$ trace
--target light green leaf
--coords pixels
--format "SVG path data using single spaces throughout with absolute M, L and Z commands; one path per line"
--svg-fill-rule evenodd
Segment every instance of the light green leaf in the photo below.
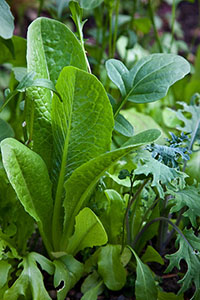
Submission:
M 107 240 L 107 235 L 100 221 L 97 216 L 93 213 L 91 209 L 87 207 L 80 211 L 76 218 L 75 231 L 71 238 L 69 239 L 69 243 L 66 252 L 70 254 L 76 255 L 80 250 L 82 250 L 87 247 L 100 246 L 107 243 L 108 238 Z
M 98 295 L 100 295 L 103 291 L 103 282 L 102 280 L 96 271 L 95 271 L 87 277 L 84 281 L 81 287 L 81 292 L 84 294 L 81 300 L 97 300 Z
M 152 157 L 152 156 L 150 152 L 143 150 L 145 151 L 140 151 L 138 158 L 142 161 L 142 165 L 138 165 L 137 169 L 133 172 L 137 175 L 143 174 L 147 176 L 151 174 L 152 176 L 153 174 L 153 180 L 151 185 L 156 187 L 158 191 L 161 198 L 165 197 L 164 196 L 164 193 L 162 185 L 164 186 L 168 186 L 172 185 L 173 187 L 173 180 L 178 179 L 178 177 L 180 181 L 179 185 L 183 188 L 185 183 L 185 179 L 187 176 L 186 174 L 175 169 L 167 166 Z
M 119 114 L 118 114 L 115 120 L 115 124 L 114 129 L 119 133 L 127 137 L 129 137 L 133 136 L 134 132 L 133 126 L 131 125 L 127 119 L 125 119 L 123 115 Z
M 134 255 L 136 259 L 137 265 L 136 272 L 137 276 L 136 280 L 135 287 L 136 300 L 157 300 L 157 290 L 154 279 L 153 278 L 152 273 L 148 267 L 148 266 L 143 263 L 138 256 L 135 251 L 131 248 L 130 249 L 131 251 Z
M 184 299 L 183 295 L 177 295 L 173 293 L 164 292 L 162 291 L 158 291 L 158 299 L 156 300 L 170 300 L 168 299 L 173 300 L 184 300 Z
M 0 120 L 0 142 L 4 139 L 8 137 L 14 137 L 14 131 L 10 125 L 5 121 L 1 119 Z
M 176 55 L 170 54 L 153 54 L 139 60 L 129 72 L 124 65 L 119 61 L 115 59 L 111 59 L 106 62 L 106 67 L 109 78 L 115 83 L 120 90 L 123 97 L 126 100 L 136 103 L 143 103 L 152 102 L 160 99 L 166 95 L 168 90 L 171 85 L 185 76 L 190 70 L 190 66 L 188 62 L 182 57 Z
M 49 79 L 55 84 L 61 71 L 64 66 L 72 65 L 84 70 L 87 70 L 83 51 L 80 44 L 74 34 L 63 24 L 55 20 L 44 18 L 38 18 L 29 26 L 27 38 L 27 64 L 28 72 L 34 71 L 37 74 L 35 79 L 40 78 Z M 34 88 L 27 92 L 29 106 L 28 113 L 26 117 L 27 124 L 30 130 L 31 116 L 30 112 L 33 99 L 34 101 L 34 113 L 33 136 L 33 142 L 34 140 L 33 148 L 44 160 L 47 164 L 48 168 L 50 168 L 52 159 L 52 139 L 51 116 L 51 91 L 41 88 Z
M 183 233 L 186 239 L 187 239 L 191 246 L 187 243 L 185 239 L 180 235 L 178 235 L 176 243 L 178 243 L 179 247 L 178 251 L 173 254 L 169 255 L 166 255 L 166 258 L 170 260 L 169 266 L 167 268 L 165 272 L 170 272 L 176 266 L 179 270 L 180 268 L 180 264 L 181 260 L 184 260 L 187 264 L 187 270 L 185 276 L 178 282 L 182 284 L 181 290 L 180 288 L 179 293 L 179 294 L 183 293 L 187 290 L 188 290 L 192 283 L 194 283 L 196 288 L 196 291 L 194 295 L 191 299 L 194 299 L 195 294 L 199 292 L 200 286 L 200 261 L 199 254 L 200 248 L 199 237 L 195 236 L 192 230 L 192 229 L 187 230 L 186 228 L 183 232 Z
M 164 262 L 162 258 L 158 252 L 151 246 L 148 245 L 146 250 L 142 257 L 141 256 L 141 261 L 142 259 L 143 263 L 152 262 L 156 262 L 162 265 L 164 265 Z
M 126 272 L 120 260 L 121 245 L 113 245 L 109 244 L 101 248 L 98 259 L 98 272 L 101 276 L 102 277 L 105 284 L 110 290 L 119 290 L 125 285 L 126 281 Z
M 104 0 L 79 0 L 80 4 L 81 7 L 85 9 L 92 9 L 100 5 Z
M 23 270 L 19 277 L 18 278 L 10 288 L 5 292 L 3 300 L 18 300 L 20 296 L 24 296 L 25 299 L 40 300 L 51 300 L 51 299 L 46 290 L 43 281 L 43 277 L 36 263 L 33 253 L 29 253 L 23 260 L 21 264 L 23 266 Z
M 195 186 L 187 186 L 183 189 L 175 192 L 176 191 L 171 191 L 169 190 L 170 195 L 172 195 L 174 199 L 170 199 L 170 203 L 173 205 L 170 211 L 171 213 L 176 212 L 180 212 L 183 207 L 187 207 L 188 208 L 183 214 L 183 216 L 188 217 L 193 226 L 196 227 L 197 225 L 196 219 L 199 217 L 200 213 L 200 183 L 197 187 Z
M 12 265 L 8 263 L 8 261 L 1 260 L 0 263 L 0 289 L 4 287 L 3 286 L 7 283 L 8 279 L 9 270 L 10 270 L 12 266 L 10 266 Z
M 5 0 L 1 0 L 0 5 L 0 36 L 4 38 L 5 39 L 9 39 L 12 37 L 14 29 L 14 18 L 10 10 L 10 8 L 6 1 Z
M 6 63 L 10 63 L 14 66 L 22 67 L 26 67 L 26 41 L 24 38 L 17 36 L 13 36 L 11 40 L 14 47 L 14 57 L 8 48 L 2 40 L 0 38 L 0 50 L 1 48 L 0 55 L 0 64 Z
M 144 132 L 135 136 L 135 143 L 131 146 L 103 154 L 95 158 L 84 164 L 75 170 L 68 180 L 66 181 L 65 186 L 66 193 L 64 201 L 65 216 L 64 225 L 63 239 L 63 244 L 64 250 L 66 246 L 67 240 L 71 235 L 73 231 L 74 220 L 79 211 L 83 205 L 85 205 L 86 200 L 94 188 L 96 184 L 100 178 L 108 168 L 115 164 L 118 160 L 127 154 L 134 149 L 147 142 L 147 141 L 151 142 L 155 139 L 155 135 L 145 137 Z M 158 132 L 156 138 L 161 134 Z
M 50 247 L 51 235 L 52 212 L 53 204 L 51 193 L 51 182 L 49 178 L 46 166 L 44 162 L 39 155 L 35 153 L 21 143 L 16 140 L 11 138 L 7 138 L 1 142 L 1 147 L 3 163 L 8 177 L 10 182 L 16 193 L 18 197 L 25 209 L 36 221 L 41 231 L 42 236 L 47 247 Z
M 63 282 L 62 288 L 60 288 L 57 292 L 57 299 L 59 300 L 63 300 L 65 299 L 68 292 L 77 282 L 81 277 L 83 272 L 83 265 L 74 258 L 74 257 L 70 255 L 66 255 L 57 260 L 54 261 L 55 268 L 54 281 L 54 286 L 57 287 Z

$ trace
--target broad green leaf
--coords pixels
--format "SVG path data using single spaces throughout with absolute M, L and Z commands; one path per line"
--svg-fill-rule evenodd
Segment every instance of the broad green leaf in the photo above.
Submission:
M 50 248 L 51 234 L 51 219 L 52 215 L 53 203 L 51 193 L 51 182 L 49 178 L 46 166 L 44 162 L 39 155 L 35 153 L 25 146 L 16 140 L 11 138 L 7 138 L 1 142 L 1 147 L 3 163 L 8 177 L 10 182 L 14 189 L 18 197 L 25 209 L 36 221 L 41 231 L 42 236 L 47 247 Z
M 49 79 L 55 84 L 61 71 L 64 66 L 72 65 L 84 70 L 87 70 L 84 54 L 80 44 L 74 34 L 63 24 L 55 20 L 44 18 L 38 18 L 29 26 L 27 38 L 27 64 L 28 72 L 32 71 L 36 73 L 36 79 L 39 78 Z M 33 149 L 44 159 L 49 169 L 51 165 L 52 155 L 52 139 L 51 116 L 51 91 L 41 88 L 32 88 L 28 93 L 29 112 L 26 118 L 27 124 L 30 129 L 31 117 L 30 112 L 32 104 L 34 107 L 33 142 Z
M 8 48 L 2 40 L 0 38 L 0 50 L 1 48 L 0 55 L 0 64 L 6 63 L 10 63 L 14 66 L 22 67 L 26 67 L 26 41 L 25 39 L 18 36 L 13 36 L 11 40 L 14 47 L 14 57 Z
M 180 268 L 180 264 L 181 260 L 184 260 L 187 264 L 187 270 L 185 276 L 178 282 L 182 284 L 181 290 L 180 288 L 179 293 L 179 294 L 183 293 L 187 290 L 188 290 L 192 283 L 194 283 L 196 288 L 196 292 L 197 294 L 200 288 L 200 261 L 199 254 L 200 248 L 199 237 L 195 236 L 192 230 L 192 229 L 187 230 L 186 228 L 183 232 L 183 233 L 186 239 L 187 239 L 191 246 L 187 243 L 185 239 L 180 235 L 178 235 L 176 243 L 178 243 L 179 247 L 178 251 L 173 254 L 169 255 L 166 255 L 166 258 L 169 259 L 170 263 L 165 272 L 170 272 L 176 266 L 179 270 Z M 195 294 L 194 296 L 190 299 L 194 299 Z
M 121 94 L 127 100 L 136 103 L 143 103 L 152 102 L 160 99 L 166 95 L 168 90 L 171 85 L 185 76 L 190 70 L 190 66 L 188 62 L 183 58 L 179 56 L 171 54 L 153 54 L 139 60 L 130 71 L 119 61 L 115 59 L 111 59 L 106 62 L 106 67 L 109 78 L 115 83 L 120 90 Z
M 119 133 L 127 137 L 129 137 L 133 136 L 134 131 L 133 127 L 129 122 L 127 119 L 125 119 L 123 115 L 119 114 L 118 114 L 115 120 L 115 124 L 114 129 Z
M 85 9 L 92 9 L 100 5 L 104 0 L 79 0 L 80 6 Z
M 141 151 L 138 156 L 139 160 L 143 163 L 140 165 L 138 165 L 137 169 L 133 172 L 137 175 L 143 174 L 147 176 L 149 175 L 153 175 L 153 180 L 151 185 L 156 187 L 158 191 L 161 198 L 165 197 L 164 196 L 164 191 L 162 186 L 173 186 L 173 182 L 175 179 L 179 179 L 180 181 L 179 185 L 183 188 L 185 183 L 185 179 L 187 176 L 186 174 L 175 169 L 167 166 L 152 157 L 152 154 L 147 151 Z
M 107 240 L 108 240 L 107 235 L 100 221 L 97 216 L 93 213 L 91 209 L 87 207 L 80 211 L 76 218 L 75 231 L 71 238 L 69 240 L 69 244 L 66 251 L 67 253 L 75 255 L 81 250 L 82 250 L 87 247 L 100 246 L 104 244 L 106 244 Z
M 63 300 L 65 299 L 68 292 L 78 281 L 81 277 L 83 272 L 83 265 L 74 258 L 74 257 L 70 255 L 66 255 L 57 260 L 54 261 L 55 268 L 54 281 L 54 286 L 57 287 L 62 283 L 63 283 L 61 288 L 57 291 L 57 299 L 59 300 Z
M 157 300 L 157 290 L 154 279 L 153 278 L 152 273 L 147 265 L 144 264 L 140 259 L 136 253 L 132 248 L 130 248 L 136 259 L 137 264 L 136 273 L 137 276 L 135 284 L 135 290 L 136 300 Z
M 174 199 L 170 199 L 170 203 L 173 205 L 170 211 L 171 213 L 176 212 L 180 212 L 183 207 L 187 207 L 187 210 L 182 215 L 189 218 L 192 225 L 192 226 L 196 227 L 197 225 L 196 219 L 199 217 L 200 213 L 200 185 L 196 186 L 187 186 L 183 189 L 178 191 L 169 191 L 170 195 L 172 195 Z
M 33 253 L 29 253 L 23 260 L 21 264 L 23 266 L 23 270 L 19 277 L 18 278 L 10 288 L 5 292 L 3 300 L 18 300 L 19 296 L 24 296 L 25 299 L 39 300 L 43 299 L 44 300 L 51 300 L 51 299 L 46 290 L 43 281 L 43 277 L 38 267 Z
M 35 252 L 31 252 L 32 259 L 33 257 L 35 261 L 41 266 L 42 270 L 45 270 L 49 275 L 53 275 L 55 269 L 53 264 L 52 261 L 51 261 L 44 256 L 40 254 Z
M 0 142 L 4 139 L 8 137 L 14 137 L 14 131 L 10 125 L 5 121 L 1 119 L 0 120 Z
M 10 266 L 12 265 L 8 263 L 8 261 L 1 260 L 0 263 L 0 289 L 7 283 L 8 279 L 9 270 L 10 270 L 12 266 Z
M 95 158 L 84 164 L 75 170 L 68 180 L 66 181 L 65 186 L 66 193 L 64 201 L 65 216 L 64 225 L 64 229 L 63 238 L 65 241 L 62 246 L 65 248 L 66 247 L 65 243 L 67 243 L 67 238 L 72 234 L 75 216 L 76 216 L 83 205 L 85 205 L 86 200 L 94 188 L 96 184 L 100 178 L 108 168 L 115 164 L 118 160 L 136 148 L 145 143 L 149 140 L 149 142 L 155 140 L 155 135 L 146 138 L 144 133 L 142 133 L 142 139 L 139 133 L 135 138 L 135 143 L 131 146 L 103 154 Z M 156 139 L 159 136 L 160 132 L 156 131 L 157 133 Z
M 164 265 L 164 262 L 162 258 L 158 252 L 151 246 L 148 245 L 146 250 L 142 257 L 141 256 L 141 261 L 142 259 L 143 263 L 152 262 L 156 262 L 162 265 Z
M 157 300 L 170 300 L 168 299 L 173 300 L 184 300 L 184 299 L 183 295 L 177 295 L 173 293 L 164 292 L 162 291 L 158 291 L 158 296 Z
M 109 243 L 113 244 L 121 242 L 119 240 L 120 236 L 121 237 L 123 222 L 125 211 L 125 203 L 123 199 L 120 194 L 115 191 L 116 190 L 105 190 L 105 194 L 107 198 L 108 204 L 104 213 L 100 218 L 105 228 L 108 235 Z
M 2 43 L 2 45 L 5 45 L 7 49 L 8 49 L 11 54 L 14 59 L 15 57 L 14 45 L 13 42 L 11 38 L 9 39 L 3 39 L 1 36 L 0 39 L 0 43 Z
M 128 141 L 123 144 L 123 147 L 131 145 L 133 145 L 137 142 L 139 142 L 140 144 L 139 138 L 141 141 L 142 144 L 146 143 L 145 144 L 149 142 L 147 141 L 153 139 L 154 141 L 158 139 L 160 137 L 161 133 L 158 129 L 150 129 L 148 130 L 143 131 L 136 135 L 135 135 L 127 140 Z M 146 140 L 146 142 L 142 142 L 143 141 Z
M 84 294 L 81 300 L 97 300 L 98 295 L 100 295 L 103 291 L 104 290 L 103 286 L 103 282 L 102 280 L 96 271 L 95 271 L 87 277 L 84 281 L 81 287 L 81 292 Z
M 109 244 L 104 247 L 101 248 L 98 258 L 98 272 L 101 276 L 103 279 L 105 285 L 111 290 L 119 290 L 125 285 L 126 281 L 126 272 L 120 260 L 121 245 L 113 245 Z
M 14 29 L 14 18 L 10 10 L 10 8 L 6 1 L 5 0 L 1 0 L 0 5 L 0 36 L 4 38 L 5 39 L 9 39 L 12 37 Z
M 52 123 L 54 142 L 55 155 L 54 158 L 54 173 L 57 181 L 59 175 L 59 180 L 65 181 L 76 168 L 91 159 L 109 150 L 110 148 L 113 126 L 113 122 L 112 109 L 109 100 L 103 87 L 96 77 L 88 73 L 73 67 L 67 67 L 62 70 L 57 83 L 56 88 L 62 98 L 63 102 L 61 103 L 56 96 L 53 98 L 52 111 Z

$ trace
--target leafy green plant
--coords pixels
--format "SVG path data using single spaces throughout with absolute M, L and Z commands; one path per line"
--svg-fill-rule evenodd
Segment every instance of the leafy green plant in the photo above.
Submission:
M 95 299 L 106 288 L 115 291 L 122 289 L 126 284 L 130 268 L 136 275 L 134 286 L 136 299 L 157 299 L 158 290 L 156 286 L 155 276 L 146 263 L 151 262 L 162 262 L 163 249 L 171 241 L 175 229 L 179 235 L 177 242 L 181 247 L 179 259 L 187 261 L 188 257 L 192 257 L 188 271 L 182 280 L 183 284 L 181 292 L 185 292 L 194 281 L 198 298 L 199 282 L 194 276 L 198 260 L 198 251 L 197 239 L 191 231 L 181 230 L 171 216 L 180 209 L 185 209 L 183 216 L 195 227 L 199 209 L 195 202 L 199 192 L 199 186 L 187 184 L 184 167 L 177 168 L 181 161 L 185 162 L 192 147 L 183 146 L 185 134 L 177 137 L 173 134 L 168 146 L 153 144 L 160 136 L 160 130 L 150 129 L 134 134 L 134 129 L 130 122 L 120 113 L 127 103 L 144 104 L 156 101 L 165 96 L 171 86 L 191 71 L 188 62 L 182 57 L 172 54 L 153 54 L 141 59 L 129 70 L 120 60 L 108 59 L 105 66 L 109 79 L 118 87 L 122 99 L 114 100 L 115 96 L 108 94 L 100 80 L 92 74 L 88 59 L 86 55 L 83 34 L 82 7 L 96 8 L 104 1 L 80 1 L 80 5 L 75 1 L 71 1 L 69 5 L 78 34 L 78 39 L 67 26 L 55 20 L 46 18 L 37 18 L 29 27 L 26 41 L 17 37 L 11 38 L 16 52 L 14 58 L 9 48 L 2 47 L 6 54 L 2 61 L 11 63 L 15 68 L 24 68 L 15 70 L 15 84 L 5 91 L 3 109 L 18 99 L 24 126 L 19 138 L 13 138 L 15 131 L 5 122 L 0 123 L 1 128 L 5 127 L 9 132 L 1 136 L 0 195 L 1 226 L 0 235 L 0 261 L 1 271 L 0 294 L 3 299 L 51 299 L 43 281 L 44 270 L 53 280 L 52 285 L 57 291 L 57 299 L 62 300 L 81 277 L 85 276 L 81 289 L 84 295 L 82 299 Z M 29 244 L 34 235 L 41 236 L 44 247 L 40 252 Z M 178 253 L 168 256 L 170 261 L 169 270 L 174 266 L 179 268 Z M 114 30 L 114 38 L 110 40 L 109 54 L 111 58 L 115 51 L 116 36 Z M 113 1 L 105 1 L 112 26 Z M 87 259 L 81 260 L 77 254 L 86 253 L 88 248 L 94 248 Z M 148 247 L 148 241 L 153 238 L 157 238 L 157 247 Z M 194 132 L 194 128 L 188 129 L 189 123 L 182 130 L 187 133 Z M 116 9 L 116 31 L 119 5 L 117 0 Z M 14 217 L 15 211 L 13 207 L 17 207 L 19 218 Z M 189 201 L 189 193 L 194 191 L 192 201 Z M 27 43 L 27 66 L 25 60 L 25 50 Z M 166 223 L 172 227 L 171 232 L 167 230 Z M 105 85 L 109 90 L 111 84 L 107 81 Z M 180 120 L 182 115 L 179 110 L 177 114 Z M 23 45 L 22 54 L 17 51 Z M 24 230 L 22 221 L 28 225 Z M 198 129 L 194 139 L 198 139 Z M 190 214 L 195 209 L 197 214 Z M 142 249 L 146 252 L 141 257 Z

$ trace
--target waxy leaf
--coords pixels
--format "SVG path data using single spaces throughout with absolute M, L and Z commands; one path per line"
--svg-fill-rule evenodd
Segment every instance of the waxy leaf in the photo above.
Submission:
M 75 259 L 72 255 L 66 255 L 53 262 L 55 266 L 54 281 L 54 285 L 56 288 L 61 284 L 62 287 L 57 291 L 57 299 L 59 300 L 63 300 L 65 299 L 68 292 L 77 282 L 81 277 L 83 272 L 83 264 L 82 264 Z
M 154 279 L 153 278 L 152 273 L 147 265 L 144 264 L 140 259 L 136 253 L 132 248 L 129 248 L 134 255 L 136 259 L 137 265 L 136 272 L 137 276 L 135 284 L 135 288 L 136 300 L 157 300 L 157 290 Z
M 166 95 L 168 90 L 171 85 L 185 76 L 190 70 L 190 66 L 188 62 L 183 58 L 179 56 L 172 54 L 153 54 L 139 60 L 130 71 L 123 65 L 123 63 L 115 59 L 111 59 L 106 62 L 106 67 L 109 78 L 113 81 L 120 90 L 122 96 L 127 100 L 136 103 L 143 103 L 152 102 L 160 99 Z
M 24 299 L 41 300 L 41 299 L 46 300 L 51 300 L 51 299 L 48 293 L 45 288 L 43 281 L 43 277 L 37 265 L 37 260 L 35 256 L 35 253 L 29 253 L 23 260 L 21 264 L 23 266 L 23 270 L 19 277 L 18 278 L 10 288 L 5 292 L 3 300 L 18 300 L 20 296 L 24 296 Z
M 126 279 L 126 272 L 120 260 L 121 245 L 113 245 L 109 244 L 104 247 L 101 248 L 98 258 L 98 272 L 101 276 L 102 277 L 105 284 L 110 290 L 119 290 L 125 285 Z
M 9 39 L 12 37 L 14 29 L 14 18 L 10 10 L 10 8 L 6 1 L 5 0 L 1 0 L 0 3 L 0 36 L 4 38 L 5 39 Z
M 200 248 L 199 237 L 195 236 L 192 230 L 192 229 L 187 230 L 186 228 L 183 232 L 184 235 L 190 244 L 190 247 L 189 245 L 184 238 L 180 235 L 178 235 L 176 243 L 178 243 L 179 247 L 178 251 L 173 254 L 169 255 L 166 255 L 166 258 L 170 260 L 169 266 L 167 268 L 165 272 L 170 272 L 176 266 L 179 270 L 180 268 L 180 263 L 182 259 L 187 263 L 187 270 L 185 276 L 178 282 L 182 284 L 181 290 L 180 288 L 179 293 L 179 294 L 183 293 L 187 290 L 188 290 L 192 283 L 194 282 L 196 289 L 196 290 L 195 294 L 199 292 L 200 286 L 200 261 L 199 254 Z M 194 297 L 190 298 L 194 300 Z
M 50 247 L 51 235 L 51 219 L 52 215 L 53 203 L 51 193 L 51 182 L 49 178 L 46 166 L 44 162 L 39 155 L 35 153 L 21 143 L 16 140 L 11 138 L 7 138 L 1 142 L 1 148 L 3 164 L 10 182 L 16 193 L 18 197 L 25 209 L 35 220 L 37 222 L 41 232 L 44 242 L 48 248 Z
M 66 251 L 67 253 L 75 255 L 81 250 L 87 247 L 100 246 L 107 243 L 108 238 L 107 240 L 107 235 L 100 221 L 96 215 L 95 215 L 91 209 L 87 207 L 80 211 L 76 218 L 75 231 L 69 241 L 69 244 Z
M 49 79 L 55 84 L 61 71 L 64 66 L 72 65 L 84 70 L 87 70 L 87 66 L 85 60 L 83 51 L 79 42 L 73 33 L 63 24 L 55 20 L 44 18 L 38 18 L 29 26 L 27 38 L 27 64 L 28 72 L 34 71 L 37 74 L 35 79 L 40 78 Z M 51 116 L 51 92 L 42 88 L 34 88 L 27 92 L 28 97 L 29 109 L 26 119 L 29 130 L 30 130 L 31 118 L 30 110 L 34 108 L 33 141 L 33 148 L 44 160 L 47 164 L 49 170 L 50 169 L 52 158 L 52 139 Z
M 72 233 L 73 231 L 74 220 L 79 211 L 94 188 L 96 184 L 105 171 L 120 159 L 131 151 L 150 140 L 154 140 L 158 138 L 161 133 L 157 130 L 154 131 L 158 134 L 157 135 L 153 135 L 146 138 L 144 132 L 139 134 L 135 136 L 134 145 L 123 148 L 110 152 L 101 155 L 93 159 L 76 169 L 70 177 L 65 184 L 66 195 L 64 201 L 65 216 L 64 225 L 63 241 L 62 246 L 66 247 L 67 239 Z
M 196 219 L 200 216 L 200 184 L 198 187 L 194 186 L 187 186 L 183 189 L 178 191 L 169 191 L 170 195 L 172 195 L 174 199 L 170 199 L 170 203 L 173 205 L 170 211 L 171 213 L 176 212 L 180 212 L 183 207 L 187 207 L 188 208 L 183 214 L 183 216 L 188 217 L 193 226 L 196 227 L 197 225 Z
M 119 113 L 115 119 L 115 124 L 114 129 L 119 133 L 123 135 L 128 137 L 132 137 L 134 133 L 134 131 L 133 127 L 129 122 L 123 115 L 120 114 Z

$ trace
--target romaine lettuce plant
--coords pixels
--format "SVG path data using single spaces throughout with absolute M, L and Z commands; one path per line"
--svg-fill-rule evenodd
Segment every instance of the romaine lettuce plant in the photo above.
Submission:
M 107 61 L 106 66 L 109 77 L 120 90 L 122 99 L 112 107 L 106 91 L 100 80 L 90 73 L 81 33 L 82 27 L 80 9 L 77 3 L 72 3 L 71 7 L 73 18 L 79 30 L 80 42 L 68 27 L 57 21 L 46 18 L 38 18 L 29 27 L 27 37 L 27 68 L 26 73 L 15 89 L 6 92 L 5 105 L 20 92 L 26 93 L 23 105 L 23 113 L 24 135 L 18 140 L 12 137 L 2 138 L 1 145 L 2 162 L 0 172 L 2 183 L 0 187 L 1 211 L 1 261 L 1 272 L 0 293 L 3 300 L 18 299 L 22 296 L 26 299 L 51 299 L 44 285 L 41 269 L 53 276 L 53 286 L 58 289 L 57 299 L 65 299 L 68 292 L 84 274 L 90 274 L 82 284 L 83 299 L 95 299 L 105 286 L 112 290 L 119 290 L 125 285 L 127 274 L 125 268 L 133 255 L 137 263 L 135 289 L 137 299 L 157 299 L 157 290 L 153 276 L 147 265 L 142 262 L 138 255 L 148 239 L 145 235 L 141 245 L 137 245 L 145 222 L 154 220 L 152 214 L 157 218 L 160 213 L 154 207 L 159 199 L 165 199 L 166 192 L 173 196 L 174 190 L 168 190 L 172 180 L 177 176 L 180 180 L 179 184 L 184 182 L 185 175 L 177 170 L 168 168 L 160 162 L 145 153 L 136 157 L 138 166 L 133 173 L 125 173 L 130 180 L 127 186 L 129 192 L 125 196 L 110 188 L 100 193 L 100 200 L 103 196 L 107 207 L 98 217 L 91 208 L 95 202 L 98 184 L 114 176 L 110 170 L 115 167 L 117 162 L 145 144 L 151 144 L 161 135 L 158 129 L 150 129 L 134 135 L 132 125 L 119 113 L 127 101 L 135 103 L 145 103 L 158 100 L 165 95 L 172 84 L 186 75 L 190 69 L 189 64 L 181 57 L 169 54 L 153 54 L 141 60 L 129 71 L 120 61 L 112 59 Z M 36 223 L 45 248 L 42 253 L 28 252 L 27 243 Z M 153 188 L 157 187 L 157 194 L 145 212 L 139 216 L 138 198 L 142 190 L 150 191 L 147 198 L 154 193 Z M 84 264 L 74 257 L 84 248 L 99 246 Z M 126 137 L 123 144 L 111 151 L 112 140 L 116 132 Z M 17 207 L 20 220 L 13 216 L 16 208 L 12 207 Z M 2 216 L 7 204 L 11 212 Z M 12 44 L 17 47 L 18 39 L 12 37 Z M 156 163 L 161 169 L 155 169 Z M 127 216 L 130 212 L 130 224 Z M 152 176 L 154 180 L 148 185 Z M 180 185 L 173 184 L 174 189 Z M 23 66 L 18 62 L 17 67 Z M 160 255 L 156 252 L 159 261 Z M 10 215 L 12 220 L 8 221 Z

